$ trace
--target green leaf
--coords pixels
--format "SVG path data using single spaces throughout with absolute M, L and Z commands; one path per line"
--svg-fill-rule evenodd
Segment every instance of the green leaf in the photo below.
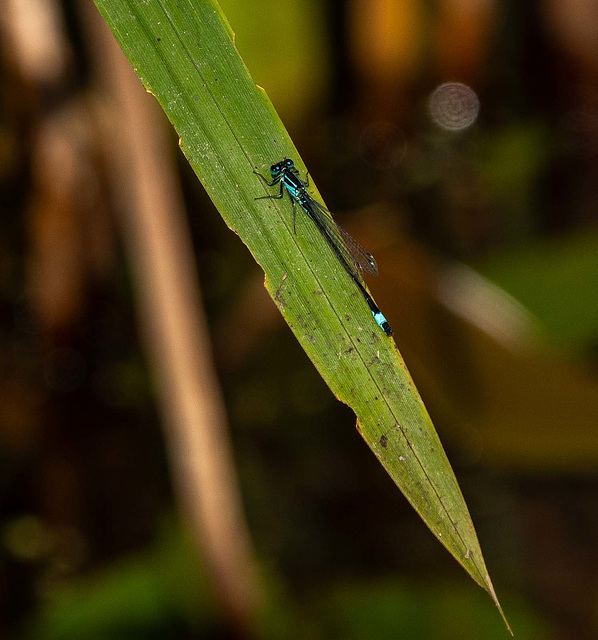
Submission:
M 178 133 L 183 152 L 229 227 L 238 234 L 265 272 L 265 286 L 315 366 L 338 399 L 352 407 L 358 417 L 358 428 L 369 447 L 431 530 L 478 584 L 488 591 L 500 609 L 487 572 L 471 519 L 451 468 L 427 412 L 393 340 L 386 337 L 374 321 L 361 294 L 307 216 L 299 215 L 294 234 L 289 199 L 254 201 L 269 192 L 253 173 L 254 168 L 266 174 L 269 165 L 285 157 L 293 158 L 301 172 L 307 171 L 265 92 L 254 84 L 234 45 L 234 37 L 217 3 L 211 0 L 144 2 L 137 0 L 96 0 L 96 3 L 147 90 L 156 96 Z
M 521 246 L 499 250 L 476 265 L 485 276 L 502 287 L 535 316 L 549 333 L 560 342 L 561 347 L 576 350 L 582 355 L 592 348 L 598 329 L 598 298 L 595 294 L 596 289 L 595 278 L 598 271 L 598 231 L 594 229 L 584 229 L 581 233 L 569 235 L 563 238 L 542 238 Z

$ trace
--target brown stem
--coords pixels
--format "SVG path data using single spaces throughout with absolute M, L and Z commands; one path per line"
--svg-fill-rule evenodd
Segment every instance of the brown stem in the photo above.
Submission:
M 107 155 L 118 197 L 126 201 L 120 203 L 122 227 L 136 286 L 140 324 L 147 354 L 155 376 L 173 472 L 185 514 L 213 574 L 218 598 L 235 626 L 249 633 L 257 602 L 258 585 L 251 543 L 244 516 L 227 427 L 227 418 L 212 361 L 209 337 L 202 309 L 194 259 L 170 145 L 165 132 L 164 119 L 155 100 L 145 92 L 108 28 L 91 3 L 82 2 L 82 8 L 87 19 L 89 37 L 95 40 L 93 51 L 109 98 L 114 106 L 110 123 L 112 135 L 106 135 Z

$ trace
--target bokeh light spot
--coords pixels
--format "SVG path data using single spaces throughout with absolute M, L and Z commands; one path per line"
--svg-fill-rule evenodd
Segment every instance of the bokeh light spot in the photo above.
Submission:
M 430 116 L 437 125 L 445 130 L 454 131 L 462 130 L 472 125 L 478 117 L 480 106 L 479 100 L 475 92 L 467 85 L 456 82 L 448 82 L 437 87 L 431 95 L 428 104 Z

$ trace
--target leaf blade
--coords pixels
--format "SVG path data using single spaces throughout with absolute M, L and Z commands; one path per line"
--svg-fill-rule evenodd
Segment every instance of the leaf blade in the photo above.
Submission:
M 253 170 L 264 172 L 271 163 L 290 156 L 304 173 L 306 169 L 267 96 L 252 80 L 234 46 L 232 32 L 215 1 L 140 3 L 135 0 L 95 0 L 98 7 L 148 90 L 155 95 L 179 134 L 181 148 L 228 226 L 239 235 L 265 273 L 265 286 L 313 363 L 337 398 L 354 409 L 361 436 L 431 530 L 478 584 L 488 591 L 499 608 L 467 507 L 429 416 L 393 340 L 387 339 L 376 325 L 361 294 L 307 216 L 297 217 L 297 232 L 293 231 L 291 208 L 287 200 L 254 201 L 264 191 Z

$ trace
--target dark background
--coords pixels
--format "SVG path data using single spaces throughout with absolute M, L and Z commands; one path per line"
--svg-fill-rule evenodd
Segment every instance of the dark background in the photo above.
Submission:
M 266 88 L 337 220 L 377 256 L 381 276 L 369 285 L 394 329 L 396 339 L 434 420 L 470 509 L 491 576 L 517 638 L 597 638 L 598 405 L 598 8 L 592 0 L 557 1 L 287 0 L 256 2 L 225 0 L 221 5 L 236 34 L 236 43 L 257 83 Z M 180 513 L 167 454 L 156 380 L 139 332 L 145 320 L 136 306 L 136 282 L 110 191 L 111 176 L 98 158 L 98 131 L 88 116 L 98 76 L 80 3 L 47 1 L 23 18 L 10 0 L 4 20 L 0 64 L 0 444 L 0 635 L 13 638 L 233 638 L 252 634 L 233 625 L 217 600 L 201 551 Z M 360 439 L 350 410 L 335 401 L 259 284 L 263 276 L 238 238 L 226 228 L 180 153 L 175 151 L 220 388 L 225 402 L 239 482 L 266 600 L 252 635 L 261 638 L 507 638 L 495 607 L 428 531 Z M 34 51 L 50 28 L 39 16 L 53 15 L 58 36 L 32 67 L 13 41 L 17 22 Z M 59 131 L 65 127 L 81 155 L 61 154 Z M 76 175 L 76 184 L 56 196 L 56 176 Z M 53 51 L 66 60 L 58 72 L 40 67 L 39 60 L 53 61 Z

